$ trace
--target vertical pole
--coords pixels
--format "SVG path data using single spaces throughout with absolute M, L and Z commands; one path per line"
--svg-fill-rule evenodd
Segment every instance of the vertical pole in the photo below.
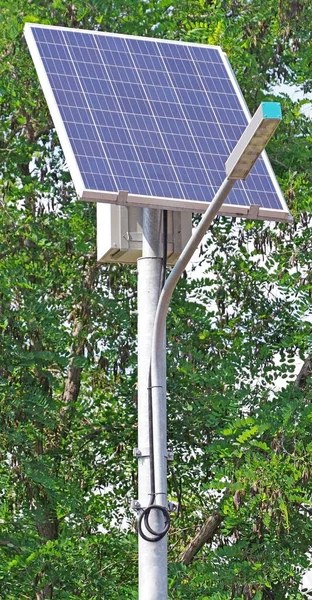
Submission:
M 160 291 L 162 266 L 160 233 L 161 229 L 161 211 L 144 207 L 143 212 L 143 238 L 142 257 L 138 261 L 138 447 L 140 454 L 138 461 L 138 498 L 140 505 L 144 508 L 148 506 L 151 500 L 150 477 L 150 464 L 148 396 L 149 374 L 151 355 L 152 336 L 155 317 Z M 167 542 L 166 537 L 156 542 L 149 542 L 139 536 L 139 600 L 167 600 Z M 154 444 L 163 446 L 161 451 L 165 457 L 166 451 L 166 408 L 164 402 L 162 414 L 157 411 L 156 422 L 154 417 Z M 161 491 L 163 495 L 157 495 L 155 500 L 157 504 L 167 505 L 166 486 L 166 468 L 163 474 L 155 474 L 155 479 L 163 481 Z M 165 344 L 163 343 L 158 358 L 158 363 L 164 390 L 166 385 L 165 360 Z M 163 529 L 163 521 L 161 513 L 154 511 L 156 514 L 151 517 L 151 523 L 154 528 L 159 531 Z

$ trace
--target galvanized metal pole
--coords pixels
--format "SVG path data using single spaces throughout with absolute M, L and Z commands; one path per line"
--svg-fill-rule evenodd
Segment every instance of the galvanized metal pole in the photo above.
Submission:
M 167 508 L 167 454 L 166 369 L 165 330 L 167 312 L 172 294 L 178 280 L 196 248 L 235 182 L 226 179 L 221 186 L 203 217 L 194 234 L 187 244 L 168 278 L 162 291 L 160 289 L 162 266 L 160 233 L 161 229 L 160 218 L 161 212 L 150 208 L 143 209 L 143 239 L 142 258 L 138 260 L 138 415 L 139 505 L 144 508 L 150 504 L 151 498 L 150 471 L 150 451 L 148 393 L 150 367 L 151 372 L 153 419 L 154 460 L 155 480 L 155 504 Z M 156 542 L 150 542 L 139 536 L 139 600 L 167 600 L 167 536 Z M 160 511 L 154 510 L 150 524 L 154 531 L 162 531 L 164 527 L 164 518 Z
M 151 502 L 150 471 L 149 417 L 148 400 L 149 375 L 151 356 L 152 334 L 160 292 L 162 268 L 162 258 L 160 234 L 161 230 L 161 211 L 144 207 L 143 212 L 143 238 L 142 257 L 138 261 L 138 452 L 138 500 L 141 507 L 147 507 Z M 167 543 L 166 536 L 158 542 L 149 542 L 139 536 L 139 600 L 167 600 Z M 162 456 L 166 456 L 166 393 L 163 397 L 162 408 L 154 417 L 154 439 Z M 154 502 L 167 507 L 166 472 L 166 466 L 162 466 L 162 473 L 155 474 L 157 481 L 161 481 L 161 486 L 155 492 L 161 491 L 161 495 L 157 494 Z M 165 390 L 166 382 L 165 338 L 163 335 L 163 340 L 158 349 L 158 363 L 162 389 Z M 161 513 L 155 510 L 151 516 L 150 523 L 155 531 L 161 531 L 163 527 L 163 517 Z

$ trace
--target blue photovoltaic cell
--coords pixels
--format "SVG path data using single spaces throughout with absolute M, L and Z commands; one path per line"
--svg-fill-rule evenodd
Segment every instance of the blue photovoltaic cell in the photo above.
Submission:
M 126 189 L 132 195 L 184 200 L 207 203 L 211 200 L 225 178 L 225 162 L 245 129 L 248 121 L 222 52 L 219 48 L 129 37 L 125 37 L 59 28 L 30 26 L 69 139 L 86 189 L 102 192 L 117 192 Z M 248 206 L 255 204 L 278 211 L 285 210 L 264 160 L 259 158 L 245 182 L 236 183 L 226 202 L 227 205 Z

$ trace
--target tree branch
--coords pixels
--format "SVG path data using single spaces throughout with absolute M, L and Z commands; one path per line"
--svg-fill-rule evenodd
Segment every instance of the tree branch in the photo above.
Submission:
M 295 381 L 294 386 L 302 390 L 305 388 L 306 382 L 308 378 L 312 376 L 312 355 L 310 354 L 305 360 Z
M 190 543 L 186 547 L 182 552 L 179 557 L 180 562 L 188 566 L 193 560 L 195 556 L 201 549 L 206 543 L 211 541 L 216 533 L 222 521 L 222 516 L 217 512 L 208 517 L 198 532 Z
M 79 395 L 81 378 L 81 367 L 74 365 L 75 357 L 84 355 L 85 343 L 89 332 L 87 327 L 90 320 L 90 308 L 88 304 L 88 300 L 83 300 L 77 311 L 74 322 L 72 352 L 72 357 L 69 363 L 68 371 L 65 383 L 62 397 L 64 404 L 64 408 L 65 412 L 73 407 Z M 92 262 L 91 265 L 87 271 L 83 284 L 83 288 L 88 291 L 92 290 L 99 267 L 97 263 Z
M 22 550 L 17 546 L 9 540 L 0 540 L 0 546 L 3 546 L 15 551 L 16 552 L 20 554 L 22 553 Z

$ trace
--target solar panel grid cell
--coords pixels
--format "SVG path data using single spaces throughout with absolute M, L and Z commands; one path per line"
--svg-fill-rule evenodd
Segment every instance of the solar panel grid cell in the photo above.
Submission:
M 83 179 L 86 190 L 109 194 L 124 189 L 133 195 L 158 199 L 180 199 L 186 202 L 206 203 L 211 200 L 224 178 L 224 164 L 248 123 L 248 117 L 220 48 L 85 32 L 36 26 L 30 26 L 72 148 Z M 237 182 L 227 201 L 228 205 L 244 207 L 255 204 L 279 210 L 286 210 L 281 204 L 281 196 L 266 163 L 260 157 L 246 183 Z

